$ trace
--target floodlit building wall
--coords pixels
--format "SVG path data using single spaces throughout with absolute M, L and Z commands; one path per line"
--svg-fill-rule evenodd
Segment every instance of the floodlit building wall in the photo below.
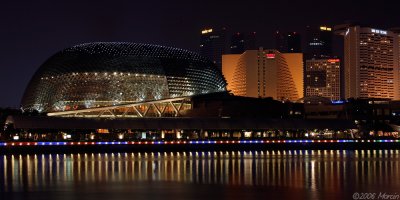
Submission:
M 231 90 L 233 94 L 240 96 L 253 97 L 260 97 L 262 98 L 271 97 L 278 100 L 284 100 L 295 101 L 303 97 L 303 67 L 302 54 L 298 53 L 293 53 L 283 54 L 276 50 L 265 50 L 261 48 L 258 50 L 249 50 L 238 56 L 236 55 L 223 55 L 223 73 L 227 80 L 228 86 L 228 90 Z

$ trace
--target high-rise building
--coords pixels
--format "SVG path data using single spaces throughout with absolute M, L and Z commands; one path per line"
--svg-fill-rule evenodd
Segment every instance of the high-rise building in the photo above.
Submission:
M 281 33 L 283 32 L 277 31 L 276 30 L 275 37 L 275 47 L 279 52 L 284 53 L 300 53 L 302 52 L 301 43 L 301 36 L 299 33 L 295 32 Z
M 306 36 L 307 40 L 306 47 L 306 53 L 305 55 L 306 59 L 317 58 L 328 58 L 332 56 L 332 43 L 333 35 L 332 28 L 327 26 L 321 26 L 319 27 L 307 27 Z
M 319 96 L 323 97 L 328 98 L 333 101 L 334 100 L 340 100 L 340 59 L 306 59 L 305 82 L 305 90 L 306 96 Z
M 376 98 L 393 99 L 398 100 L 400 95 L 399 94 L 399 39 L 398 35 L 391 31 L 384 30 L 367 27 L 363 27 L 358 25 L 349 25 L 345 26 L 336 26 L 337 33 L 344 35 L 344 58 L 345 98 Z
M 276 50 L 265 50 L 261 48 L 258 50 L 248 50 L 241 54 L 237 54 L 223 55 L 223 66 L 222 71 L 228 83 L 227 87 L 234 95 L 250 97 L 271 97 L 278 100 L 284 100 L 295 101 L 303 97 L 303 57 L 301 53 L 281 53 Z
M 310 27 L 308 26 L 306 30 L 306 46 L 305 59 L 306 57 L 305 66 L 305 96 L 319 96 L 327 98 L 331 100 L 337 100 L 341 99 L 340 84 L 341 81 L 340 76 L 341 65 L 340 59 L 333 55 L 332 50 L 333 28 L 328 26 Z
M 233 54 L 241 54 L 246 50 L 256 50 L 256 32 L 254 32 L 247 34 L 239 32 L 236 33 L 231 36 L 230 53 Z
M 397 46 L 398 58 L 398 62 L 399 72 L 400 70 L 400 27 L 398 27 L 394 28 L 388 29 L 392 32 L 396 35 L 397 35 L 397 45 L 395 44 Z M 399 84 L 400 84 L 400 80 L 399 79 Z M 400 88 L 400 87 L 399 85 L 399 90 Z M 400 79 L 400 74 L 399 77 Z M 399 95 L 400 97 L 400 94 Z
M 221 70 L 222 62 L 221 64 L 222 55 L 226 53 L 226 48 L 227 44 L 226 39 L 226 29 L 224 28 L 217 30 L 218 29 L 208 28 L 210 29 L 205 29 L 201 31 L 200 46 L 200 55 L 201 55 L 209 59 Z

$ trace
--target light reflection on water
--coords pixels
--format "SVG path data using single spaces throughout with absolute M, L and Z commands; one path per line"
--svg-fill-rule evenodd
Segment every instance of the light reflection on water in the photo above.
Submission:
M 399 192 L 400 184 L 399 150 L 368 150 L 352 151 L 330 150 L 296 150 L 291 151 L 254 151 L 242 152 L 238 151 L 220 152 L 182 152 L 166 153 L 162 152 L 146 153 L 69 154 L 7 155 L 0 156 L 0 191 L 21 193 L 65 190 L 69 192 L 79 190 L 81 186 L 93 184 L 98 185 L 127 184 L 128 189 L 139 182 L 144 189 L 148 183 L 175 184 L 182 184 L 195 187 L 201 185 L 225 187 L 232 187 L 280 188 L 272 191 L 308 191 L 304 197 L 317 199 L 321 198 L 321 193 L 331 193 L 340 197 L 350 197 L 353 192 Z

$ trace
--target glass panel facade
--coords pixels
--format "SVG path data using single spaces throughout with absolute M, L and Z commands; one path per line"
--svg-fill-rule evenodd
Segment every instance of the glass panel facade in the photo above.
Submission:
M 60 111 L 80 109 L 147 101 L 225 91 L 226 83 L 221 73 L 212 62 L 192 52 L 176 48 L 145 44 L 125 43 L 87 43 L 66 49 L 56 54 L 44 63 L 37 71 L 26 89 L 22 102 L 22 108 L 26 110 L 36 110 L 40 112 Z

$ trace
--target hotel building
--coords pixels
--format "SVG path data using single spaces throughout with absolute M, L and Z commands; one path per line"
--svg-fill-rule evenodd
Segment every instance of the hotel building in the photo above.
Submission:
M 338 33 L 344 36 L 344 60 L 345 98 L 381 98 L 395 100 L 399 100 L 399 36 L 391 31 L 377 29 L 368 27 L 364 27 L 357 25 L 344 25 L 335 27 Z
M 305 90 L 306 96 L 319 96 L 327 98 L 331 100 L 340 100 L 340 59 L 310 59 L 306 61 L 306 72 L 305 83 L 306 87 Z
M 234 95 L 250 97 L 272 97 L 273 99 L 295 101 L 303 97 L 303 55 L 300 53 L 281 53 L 276 50 L 265 50 L 261 48 L 258 50 L 248 50 L 241 54 L 222 55 L 222 71 L 227 81 L 227 89 L 231 91 Z

